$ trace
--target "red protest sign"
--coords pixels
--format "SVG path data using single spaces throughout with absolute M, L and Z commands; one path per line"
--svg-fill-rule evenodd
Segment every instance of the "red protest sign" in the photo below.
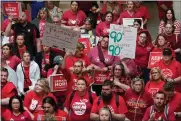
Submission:
M 51 90 L 52 92 L 61 91 L 66 91 L 67 89 L 67 81 L 62 74 L 56 74 L 58 75 L 50 76 L 50 84 Z
M 21 12 L 22 12 L 21 3 L 19 2 L 3 2 L 2 4 L 4 13 L 9 16 L 13 16 L 14 18 L 18 18 L 19 17 Z
M 160 52 L 151 52 L 149 57 L 148 68 L 152 68 L 153 67 L 155 63 L 159 62 L 162 58 L 162 53 Z
M 93 74 L 94 80 L 94 84 L 98 85 L 102 85 L 103 83 L 107 78 L 108 76 L 109 78 L 110 72 L 104 72 L 94 71 L 94 76 Z
M 86 54 L 87 55 L 91 49 L 91 44 L 88 38 L 79 38 L 78 41 L 79 42 L 83 44 L 85 48 L 84 50 L 84 54 Z

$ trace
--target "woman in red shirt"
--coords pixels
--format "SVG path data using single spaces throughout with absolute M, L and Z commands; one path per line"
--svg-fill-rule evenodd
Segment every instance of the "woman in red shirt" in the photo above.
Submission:
M 128 1 L 127 4 L 127 9 L 123 12 L 121 13 L 119 19 L 117 21 L 118 24 L 123 24 L 123 18 L 141 18 L 141 16 L 135 12 L 134 7 L 134 2 L 132 1 Z
M 170 43 L 167 41 L 167 37 L 163 34 L 159 34 L 156 39 L 154 43 L 154 47 L 152 51 L 153 52 L 162 52 L 163 48 L 168 47 L 170 47 Z
M 120 15 L 120 14 L 123 10 L 122 6 L 115 1 L 107 1 L 107 3 L 103 5 L 101 12 L 101 13 L 106 14 L 107 11 L 109 11 L 113 13 L 113 22 L 116 22 Z
M 144 83 L 143 79 L 138 78 L 134 78 L 131 83 L 131 88 L 129 88 L 127 89 L 125 94 L 124 97 L 126 104 L 127 104 L 128 112 L 126 116 L 130 121 L 141 121 L 143 117 L 143 115 L 147 108 L 148 107 L 153 104 L 153 102 L 152 98 L 150 94 L 144 90 Z
M 28 49 L 24 43 L 25 42 L 24 37 L 25 36 L 22 32 L 22 34 L 18 34 L 16 39 L 16 43 L 14 45 L 13 50 L 15 54 L 16 55 L 21 59 L 23 54 L 27 49 L 28 51 Z
M 38 112 L 43 110 L 42 107 L 42 102 L 45 97 L 50 96 L 56 100 L 56 99 L 52 93 L 50 92 L 50 88 L 48 80 L 41 78 L 43 79 L 39 79 L 35 85 L 35 88 L 26 93 L 24 100 L 24 105 L 31 113 L 31 115 L 36 116 Z
M 127 90 L 129 87 L 130 89 L 131 82 L 131 78 L 127 76 L 126 77 L 124 65 L 121 63 L 116 63 L 112 68 L 112 74 L 109 78 L 112 82 L 113 80 L 113 83 L 114 85 L 112 90 L 122 96 L 124 95 L 126 89 Z
M 151 40 L 148 38 L 152 38 L 151 37 L 149 37 L 149 35 L 148 31 L 142 31 L 141 33 L 140 31 L 137 42 L 136 47 L 135 60 L 134 58 L 135 63 L 139 66 L 140 69 L 141 67 L 142 72 L 142 76 L 145 82 L 147 82 L 149 79 L 149 70 L 147 69 L 149 57 L 149 55 L 153 48 Z
M 62 18 L 62 23 L 64 26 L 64 27 L 72 29 L 79 27 L 78 28 L 82 26 L 84 23 L 85 18 L 86 20 L 86 14 L 81 10 L 79 10 L 78 5 L 79 5 L 77 1 L 71 1 L 71 5 L 70 6 L 71 8 L 63 13 Z
M 46 120 L 51 121 L 56 121 L 54 120 L 59 121 L 69 121 L 68 116 L 69 115 L 65 112 L 59 109 L 58 108 L 58 107 L 55 100 L 53 100 L 55 99 L 49 96 L 48 96 L 44 98 L 42 102 L 42 105 L 43 111 L 40 112 L 36 115 L 35 120 L 40 121 L 48 121 Z
M 144 28 L 147 28 L 146 25 L 149 18 L 150 17 L 148 11 L 147 7 L 141 4 L 141 1 L 134 1 L 135 6 L 135 10 L 138 15 L 143 19 L 143 24 Z
M 170 9 L 167 9 L 165 17 L 165 19 L 160 21 L 159 30 L 159 34 L 164 33 L 165 29 L 164 31 L 164 26 L 168 23 L 172 24 L 174 27 L 175 28 L 174 33 L 175 35 L 179 35 L 181 30 L 180 29 L 181 25 L 179 21 L 178 20 L 177 21 L 175 17 L 174 10 L 172 8 L 168 8 Z
M 40 39 L 44 38 L 43 37 L 44 30 L 45 28 L 45 24 L 46 22 L 51 23 L 52 23 L 52 20 L 51 19 L 47 8 L 41 8 L 38 13 L 37 18 L 36 18 L 31 22 L 39 29 L 40 33 Z
M 110 25 L 111 24 L 113 23 L 113 13 L 108 11 L 105 15 L 105 21 L 99 23 L 96 27 L 96 36 L 108 36 L 109 35 Z
M 14 96 L 10 98 L 9 105 L 9 110 L 8 108 L 5 112 L 1 112 L 4 114 L 2 116 L 3 120 L 8 121 L 32 121 L 32 119 L 29 113 L 27 112 L 29 111 L 24 110 L 23 102 L 21 98 L 18 96 Z
M 148 81 L 145 87 L 145 91 L 150 93 L 152 96 L 153 98 L 155 94 L 155 93 L 162 89 L 162 88 L 165 83 L 165 82 L 161 74 L 161 71 L 159 67 L 155 67 L 151 69 L 150 74 L 150 81 Z
M 71 121 L 90 121 L 90 114 L 93 102 L 93 101 L 96 97 L 97 96 L 93 93 L 91 91 L 88 87 L 88 81 L 83 78 L 82 78 L 77 81 L 77 90 L 72 92 L 67 98 L 65 103 L 65 107 L 64 110 L 68 113 L 70 117 L 69 117 Z
M 22 61 L 15 55 L 13 55 L 13 49 L 12 51 L 13 48 L 11 44 L 9 43 L 5 44 L 2 46 L 2 55 L 5 60 L 6 60 L 6 64 L 14 70 L 16 71 L 16 69 L 17 65 Z

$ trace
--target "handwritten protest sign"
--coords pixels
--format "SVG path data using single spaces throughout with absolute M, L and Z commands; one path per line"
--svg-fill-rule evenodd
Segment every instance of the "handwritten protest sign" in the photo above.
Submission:
M 67 81 L 62 74 L 56 74 L 58 75 L 50 76 L 50 84 L 51 90 L 52 92 L 61 91 L 66 91 L 67 89 Z
M 159 62 L 162 58 L 162 53 L 160 52 L 151 52 L 149 57 L 148 68 L 152 68 L 153 67 L 155 63 Z
M 67 50 L 65 51 L 69 51 L 73 53 L 75 52 L 78 40 L 80 33 L 81 32 L 71 30 L 69 29 L 61 28 L 63 27 L 54 24 L 48 23 L 46 23 L 45 26 L 44 34 L 43 35 L 42 44 L 51 47 L 59 48 L 59 49 L 63 50 L 64 47 Z
M 111 55 L 116 56 L 120 56 L 126 58 L 135 58 L 136 41 L 137 31 L 137 29 L 132 27 L 124 27 L 120 25 L 111 24 L 110 27 L 109 41 L 108 54 Z
M 143 21 L 142 18 L 123 18 L 123 26 L 133 26 L 133 23 L 135 19 L 140 19 L 142 22 L 141 23 L 141 27 L 143 30 Z
M 4 13 L 9 16 L 13 16 L 14 18 L 18 18 L 20 15 L 22 11 L 21 4 L 20 2 L 3 2 L 2 4 Z

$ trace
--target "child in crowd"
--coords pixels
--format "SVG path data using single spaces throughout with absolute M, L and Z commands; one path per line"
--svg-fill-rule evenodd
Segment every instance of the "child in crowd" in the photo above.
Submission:
M 110 110 L 109 107 L 105 106 L 106 107 L 101 108 L 99 112 L 99 121 L 112 121 L 112 115 Z

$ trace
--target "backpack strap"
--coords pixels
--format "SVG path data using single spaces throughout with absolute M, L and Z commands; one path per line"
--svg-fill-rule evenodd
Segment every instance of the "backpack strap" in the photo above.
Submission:
M 116 105 L 118 108 L 119 104 L 119 96 L 116 92 Z
M 91 90 L 89 88 L 88 92 L 89 98 L 90 103 L 93 104 L 93 100 Z
M 70 103 L 69 103 L 70 105 L 75 94 L 76 90 L 73 90 L 70 97 Z
M 102 96 L 99 96 L 97 103 L 98 107 L 102 98 Z
M 169 105 L 167 105 L 169 104 L 165 105 L 164 112 L 165 117 L 167 121 L 168 121 L 168 117 Z
M 154 111 L 154 106 L 153 104 L 150 108 L 150 117 L 151 119 L 151 115 Z

